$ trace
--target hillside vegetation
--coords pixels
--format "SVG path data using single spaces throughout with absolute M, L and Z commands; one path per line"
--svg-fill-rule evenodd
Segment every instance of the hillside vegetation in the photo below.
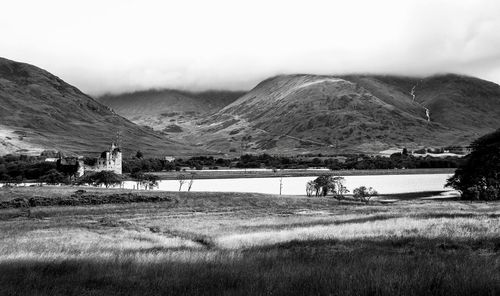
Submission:
M 198 131 L 184 136 L 186 140 L 206 143 L 206 147 L 223 150 L 266 151 L 274 153 L 309 151 L 331 151 L 376 152 L 390 148 L 444 147 L 450 145 L 468 145 L 475 138 L 500 126 L 500 85 L 474 78 L 455 75 L 445 75 L 422 78 L 365 75 L 337 76 L 298 75 L 285 75 L 267 79 L 239 99 L 202 121 Z
M 0 58 L 0 154 L 13 153 L 38 154 L 46 148 L 89 155 L 101 152 L 114 140 L 118 140 L 128 156 L 139 150 L 150 156 L 175 155 L 195 155 L 211 153 L 263 153 L 282 154 L 317 153 L 376 153 L 389 149 L 417 149 L 425 147 L 467 146 L 475 139 L 500 127 L 500 85 L 475 78 L 450 74 L 423 78 L 415 77 L 368 75 L 325 76 L 315 75 L 281 75 L 264 80 L 249 92 L 213 91 L 194 93 L 172 90 L 152 90 L 119 95 L 106 95 L 97 101 L 48 72 L 31 65 Z
M 108 147 L 111 141 L 118 139 L 126 154 L 139 150 L 155 155 L 164 153 L 173 154 L 195 154 L 201 151 L 168 139 L 163 135 L 148 128 L 139 126 L 115 113 L 108 107 L 96 101 L 79 90 L 46 71 L 31 65 L 0 58 L 0 153 L 38 153 L 44 149 L 60 150 L 82 154 L 88 154 L 99 153 Z
M 113 109 L 114 111 L 138 124 L 152 127 L 156 130 L 160 130 L 168 134 L 177 133 L 196 128 L 195 122 L 203 116 L 209 114 L 216 112 L 234 101 L 245 93 L 240 91 L 206 91 L 198 93 L 166 89 L 164 90 L 152 90 L 140 91 L 115 95 L 108 94 L 98 98 L 99 101 Z
M 282 154 L 294 154 L 307 152 L 374 153 L 390 149 L 457 146 L 468 146 L 472 140 L 497 128 L 500 124 L 500 85 L 471 77 L 448 74 L 428 77 L 416 77 L 369 75 L 322 76 L 318 75 L 281 75 L 264 80 L 247 93 L 221 92 L 200 95 L 195 98 L 192 94 L 171 90 L 142 92 L 108 97 L 100 99 L 120 114 L 137 123 L 144 124 L 163 131 L 175 139 L 209 149 L 226 153 L 264 152 Z

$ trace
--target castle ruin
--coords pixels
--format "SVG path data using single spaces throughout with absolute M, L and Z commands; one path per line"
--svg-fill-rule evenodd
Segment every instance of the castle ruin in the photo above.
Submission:
M 56 162 L 57 170 L 67 175 L 78 178 L 83 176 L 86 172 L 90 172 L 111 171 L 120 175 L 122 174 L 122 151 L 113 143 L 112 143 L 109 150 L 102 152 L 100 156 L 95 159 L 95 165 L 85 165 L 84 163 L 83 156 L 67 156 L 60 152 L 54 152 L 52 156 L 58 156 L 56 157 L 51 157 L 45 158 L 45 162 Z M 44 154 L 40 155 L 44 157 Z
M 84 162 L 82 158 L 83 157 L 66 157 L 61 154 L 60 154 L 58 158 L 56 160 L 57 170 L 71 176 L 73 176 L 77 178 L 83 176 L 84 174 L 85 169 Z
M 120 149 L 113 142 L 109 150 L 102 152 L 95 165 L 91 166 L 85 167 L 85 171 L 91 171 L 95 172 L 104 171 L 111 171 L 117 174 L 122 175 L 122 153 Z

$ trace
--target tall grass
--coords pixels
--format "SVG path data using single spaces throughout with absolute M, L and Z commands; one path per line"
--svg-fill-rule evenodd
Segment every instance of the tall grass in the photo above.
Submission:
M 339 204 L 335 201 L 255 195 L 201 194 L 175 195 L 171 202 L 103 205 L 99 206 L 45 207 L 33 208 L 30 218 L 11 215 L 14 209 L 0 210 L 0 295 L 302 295 L 498 295 L 500 291 L 500 204 L 422 201 L 407 201 L 389 205 Z
M 261 231 L 252 233 L 236 234 L 216 238 L 217 245 L 223 248 L 236 249 L 295 241 L 301 241 L 325 239 L 348 240 L 371 239 L 382 240 L 404 238 L 418 238 L 467 239 L 489 239 L 498 237 L 500 233 L 500 218 L 441 218 L 419 219 L 405 217 L 392 219 L 369 221 L 371 222 L 313 226 L 307 227 L 298 227 L 290 229 Z
M 0 262 L 0 294 L 5 295 L 497 295 L 500 288 L 497 257 L 471 255 L 468 251 L 456 251 L 418 252 L 411 254 L 397 250 L 374 251 L 369 249 L 348 250 L 332 249 L 330 242 L 319 246 L 309 243 L 305 245 L 281 246 L 271 249 L 254 249 L 247 252 L 203 251 L 188 252 L 166 251 L 167 255 L 154 252 L 147 254 L 140 253 L 130 256 L 116 254 L 108 258 L 50 260 L 42 261 L 23 259 Z

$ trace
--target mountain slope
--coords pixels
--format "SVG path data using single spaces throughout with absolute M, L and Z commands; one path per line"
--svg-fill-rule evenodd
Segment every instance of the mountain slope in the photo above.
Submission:
M 149 126 L 157 130 L 163 130 L 166 132 L 175 132 L 184 129 L 192 128 L 192 122 L 199 119 L 203 116 L 217 111 L 234 101 L 245 93 L 236 91 L 208 91 L 196 93 L 165 89 L 166 90 L 153 90 L 141 91 L 116 95 L 106 95 L 98 98 L 99 101 L 113 109 L 117 113 L 129 119 L 138 124 Z
M 183 155 L 201 152 L 168 139 L 147 127 L 141 127 L 114 113 L 107 107 L 91 98 L 72 86 L 46 71 L 31 65 L 0 58 L 0 153 L 17 152 L 27 153 L 31 152 L 36 153 L 43 149 L 54 149 L 83 154 L 99 153 L 118 137 L 125 154 L 129 154 L 140 149 L 147 155 L 179 154 Z
M 202 121 L 202 127 L 195 132 L 178 138 L 205 144 L 208 148 L 222 150 L 266 151 L 273 153 L 291 153 L 315 151 L 345 152 L 349 151 L 376 152 L 394 147 L 404 147 L 415 148 L 425 146 L 467 145 L 479 134 L 490 132 L 500 125 L 500 87 L 495 84 L 477 79 L 455 75 L 445 75 L 423 78 L 364 75 L 335 76 L 299 75 L 286 75 L 267 79 L 239 99 Z M 426 109 L 431 115 L 428 121 Z
M 415 87 L 416 100 L 421 102 L 431 110 L 431 117 L 434 122 L 440 123 L 450 128 L 466 131 L 475 131 L 478 136 L 491 132 L 500 126 L 500 86 L 494 83 L 471 77 L 462 76 L 449 74 L 449 75 L 436 76 L 424 79 Z

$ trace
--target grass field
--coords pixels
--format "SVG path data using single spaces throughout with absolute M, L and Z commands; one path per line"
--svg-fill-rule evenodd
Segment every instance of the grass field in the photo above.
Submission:
M 297 295 L 498 295 L 500 291 L 500 203 L 477 203 L 436 200 L 406 199 L 390 204 L 373 203 L 368 205 L 352 202 L 340 202 L 327 198 L 313 198 L 233 193 L 150 192 L 113 189 L 87 189 L 82 198 L 88 195 L 105 197 L 114 193 L 154 202 L 115 203 L 98 205 L 44 206 L 0 209 L 0 295 Z M 0 200 L 40 198 L 68 199 L 79 188 L 63 187 L 0 189 Z

